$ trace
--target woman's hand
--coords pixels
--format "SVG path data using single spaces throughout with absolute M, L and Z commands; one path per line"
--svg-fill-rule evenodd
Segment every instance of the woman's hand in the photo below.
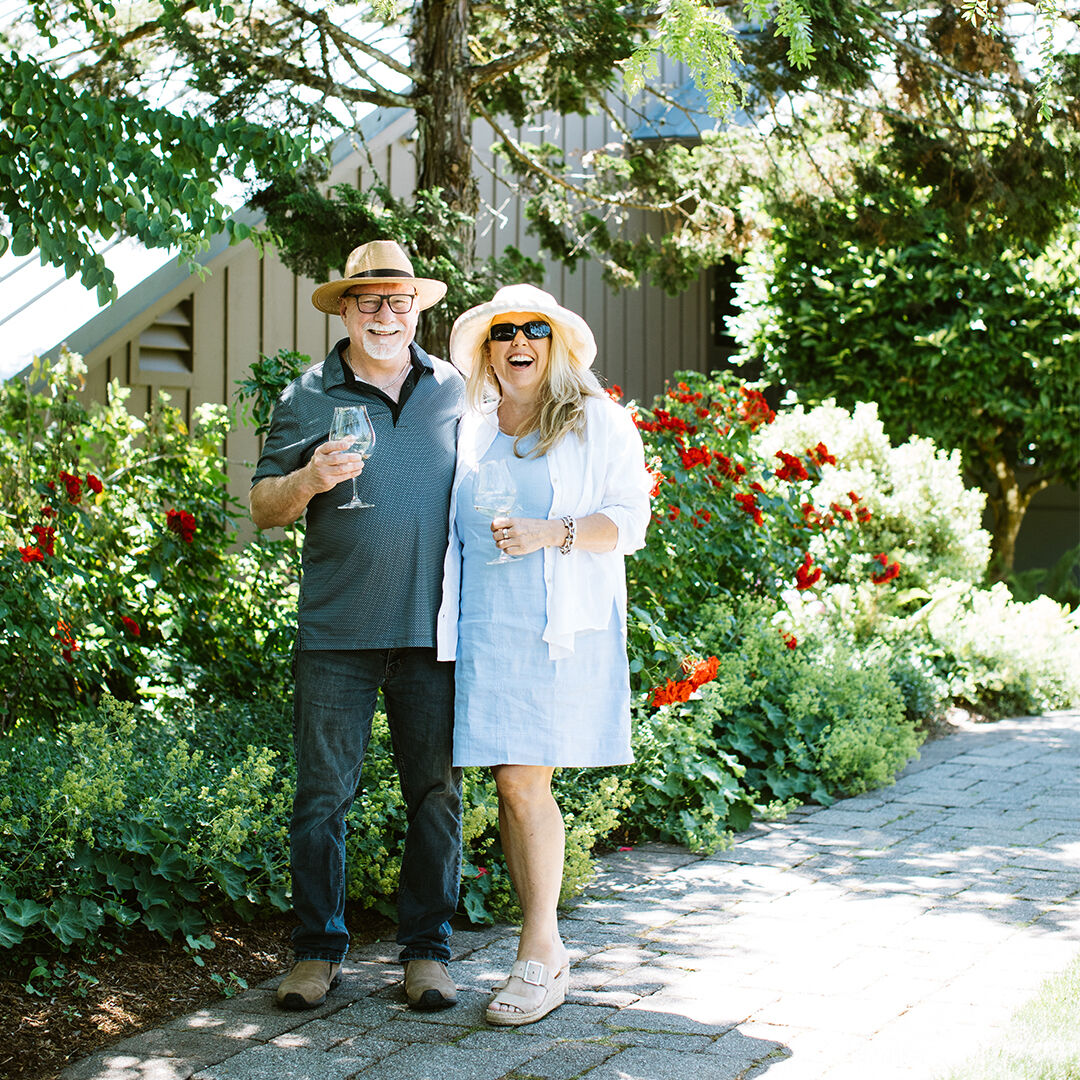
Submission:
M 551 520 L 500 516 L 492 521 L 491 530 L 499 549 L 515 556 L 525 555 L 549 546 L 559 547 L 564 541 L 566 536 L 566 528 L 560 519 Z

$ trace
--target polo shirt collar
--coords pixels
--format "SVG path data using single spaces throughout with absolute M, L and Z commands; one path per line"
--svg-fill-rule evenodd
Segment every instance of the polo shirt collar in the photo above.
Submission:
M 345 376 L 341 357 L 342 349 L 348 342 L 348 338 L 343 338 L 334 345 L 323 364 L 322 378 L 324 392 L 345 385 Z M 409 345 L 410 358 L 413 364 L 418 364 L 427 371 L 434 372 L 434 364 L 430 357 L 420 346 L 414 342 Z

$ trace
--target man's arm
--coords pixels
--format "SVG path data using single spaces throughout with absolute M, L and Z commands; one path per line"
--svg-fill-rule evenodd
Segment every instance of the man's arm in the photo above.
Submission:
M 290 525 L 302 516 L 311 498 L 334 487 L 338 484 L 359 475 L 363 471 L 364 461 L 363 455 L 343 452 L 354 440 L 349 438 L 325 443 L 318 447 L 307 464 L 284 476 L 262 478 L 252 488 L 248 497 L 252 520 L 258 529 Z

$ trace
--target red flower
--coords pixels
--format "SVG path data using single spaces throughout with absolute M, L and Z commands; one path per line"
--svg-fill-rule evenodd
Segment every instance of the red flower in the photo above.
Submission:
M 684 469 L 689 471 L 697 465 L 702 465 L 707 466 L 711 463 L 712 455 L 708 449 L 703 447 L 693 447 L 686 449 L 680 448 L 679 453 Z
M 736 493 L 734 497 L 744 511 L 753 518 L 755 525 L 759 526 L 763 524 L 763 516 L 761 510 L 758 506 L 755 493 Z
M 857 520 L 861 523 L 865 523 L 871 520 L 872 516 L 872 513 L 868 507 L 864 506 L 857 507 L 856 514 Z
M 47 555 L 54 556 L 55 534 L 55 528 L 51 526 L 36 525 L 31 528 L 37 541 L 37 546 L 41 547 Z
M 95 495 L 101 493 L 103 489 L 103 484 L 101 480 L 93 474 L 87 474 L 86 479 L 86 485 Z
M 18 549 L 21 555 L 21 559 L 24 563 L 43 562 L 44 556 L 40 549 L 35 545 L 33 546 L 20 546 Z
M 61 471 L 59 475 L 60 480 L 65 484 L 67 494 L 69 501 L 73 504 L 77 504 L 81 501 L 82 493 L 83 481 L 78 477 L 63 471 Z
M 695 410 L 696 415 L 701 418 L 707 418 L 711 415 L 709 409 L 703 406 L 698 406 Z
M 711 521 L 711 512 L 703 508 L 696 511 L 692 517 L 692 523 L 695 528 L 702 528 Z
M 167 526 L 169 530 L 179 535 L 183 541 L 190 544 L 196 529 L 196 520 L 190 512 L 174 510 L 167 511 Z
M 477 872 L 475 876 L 478 878 L 489 874 L 488 868 L 480 866 L 476 868 Z
M 72 660 L 72 654 L 80 650 L 80 647 L 72 634 L 72 629 L 69 623 L 62 619 L 57 621 L 57 630 L 62 646 L 61 652 L 65 661 L 70 663 Z
M 822 569 L 813 565 L 813 559 L 810 553 L 806 551 L 802 564 L 796 569 L 796 588 L 800 591 L 807 590 L 819 581 L 822 575 Z
M 669 508 L 668 521 L 675 522 L 680 515 L 681 509 L 673 504 L 669 504 Z
M 850 522 L 854 520 L 854 516 L 851 510 L 844 506 L 835 502 L 830 502 L 830 509 L 836 514 L 844 518 L 846 521 Z
M 783 451 L 777 451 L 775 456 L 781 460 L 783 466 L 775 471 L 776 477 L 781 480 L 792 481 L 808 480 L 808 473 L 801 459 Z
M 42 517 L 48 520 L 59 515 L 57 510 L 47 505 L 43 505 L 40 512 Z
M 746 473 L 745 467 L 740 463 L 733 463 L 731 459 L 726 455 L 721 453 L 717 453 L 714 458 L 716 465 L 717 472 L 728 479 L 736 480 Z
M 651 704 L 655 707 L 688 700 L 692 693 L 702 685 L 715 678 L 718 668 L 718 658 L 713 656 L 705 660 L 688 657 L 682 662 L 682 667 L 689 677 L 679 682 L 669 678 L 663 687 L 653 688 Z
M 852 491 L 848 491 L 848 496 L 852 503 L 858 504 L 861 500 L 861 497 L 857 494 Z
M 141 634 L 141 629 L 138 623 L 133 619 L 127 616 L 121 616 L 121 621 L 125 629 L 134 637 L 139 637 Z
M 887 556 L 883 553 L 880 553 L 873 558 L 884 568 L 880 572 L 871 572 L 871 581 L 876 585 L 880 585 L 885 583 L 898 577 L 901 568 L 898 561 L 890 563 Z
M 775 418 L 775 412 L 770 409 L 764 395 L 759 391 L 743 386 L 739 388 L 744 400 L 739 403 L 738 412 L 740 419 L 753 430 L 763 423 L 772 423 Z
M 819 442 L 815 447 L 808 448 L 806 452 L 807 458 L 813 463 L 819 466 L 826 464 L 836 465 L 836 460 L 834 456 L 830 454 L 827 448 L 823 442 Z
M 697 430 L 696 425 L 689 425 L 681 419 L 662 409 L 653 409 L 654 420 L 652 422 L 642 421 L 637 422 L 638 429 L 649 432 L 656 432 L 664 430 L 669 430 L 681 434 L 694 434 Z
M 786 647 L 791 650 L 797 649 L 798 641 L 794 635 L 781 630 L 780 633 Z

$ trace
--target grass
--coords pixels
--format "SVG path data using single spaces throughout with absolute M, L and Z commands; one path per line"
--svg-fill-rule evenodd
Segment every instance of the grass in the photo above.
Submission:
M 982 1050 L 967 1061 L 940 1076 L 938 1080 L 1080 1080 L 1080 955 L 1063 972 L 1046 980 L 1037 995 L 1017 1012 L 992 1046 Z

